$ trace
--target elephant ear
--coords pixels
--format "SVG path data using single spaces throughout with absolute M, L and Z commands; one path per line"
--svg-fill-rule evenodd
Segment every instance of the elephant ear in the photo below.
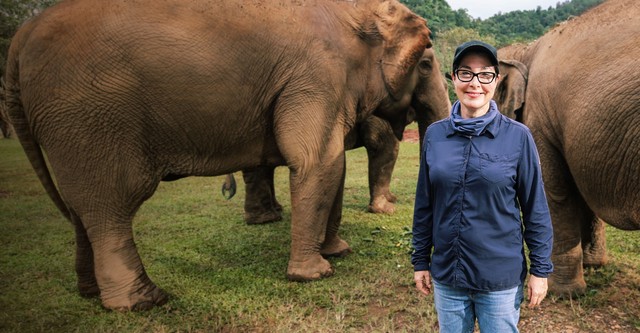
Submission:
M 375 13 L 377 30 L 382 38 L 383 52 L 381 61 L 383 77 L 387 88 L 394 99 L 399 100 L 403 98 L 406 93 L 411 93 L 413 83 L 411 79 L 414 69 L 426 48 L 431 48 L 430 32 L 426 24 L 426 20 L 411 12 L 408 8 L 396 1 L 383 1 L 378 7 Z
M 528 68 L 521 62 L 514 60 L 501 60 L 499 63 L 499 69 L 501 77 L 494 99 L 498 105 L 500 112 L 507 116 L 523 123 L 525 99 L 528 77 Z

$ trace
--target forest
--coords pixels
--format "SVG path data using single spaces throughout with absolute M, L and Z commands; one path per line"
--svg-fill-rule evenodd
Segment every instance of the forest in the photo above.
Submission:
M 445 0 L 400 0 L 415 12 L 428 20 L 428 24 L 434 35 L 435 40 L 442 36 L 446 36 L 449 31 L 462 28 L 475 31 L 480 37 L 494 41 L 497 47 L 505 46 L 517 42 L 527 42 L 535 39 L 542 35 L 551 27 L 558 23 L 566 20 L 572 16 L 577 16 L 586 10 L 604 1 L 601 0 L 577 0 L 558 2 L 555 7 L 542 8 L 538 6 L 535 10 L 521 10 L 498 14 L 484 20 L 473 18 L 463 9 L 453 10 Z

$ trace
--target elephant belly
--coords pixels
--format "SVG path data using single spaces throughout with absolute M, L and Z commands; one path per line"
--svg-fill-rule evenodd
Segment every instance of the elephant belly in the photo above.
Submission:
M 215 142 L 210 144 L 206 143 L 201 146 L 195 145 L 189 145 L 182 148 L 181 151 L 175 151 L 176 155 L 172 154 L 168 154 L 164 156 L 164 162 L 169 168 L 169 173 L 173 177 L 190 176 L 216 176 L 255 167 L 262 165 L 283 165 L 284 161 L 273 139 L 263 141 L 256 139 L 246 142 L 236 138 L 235 142 L 230 142 L 226 145 L 223 144 L 225 140 L 221 140 L 221 142 Z
M 611 225 L 620 229 L 629 230 L 640 230 L 640 159 L 640 151 L 627 143 L 619 142 L 613 145 L 604 143 L 603 142 L 611 142 L 602 138 L 602 142 L 594 142 L 585 145 L 586 139 L 580 147 L 575 147 L 574 152 L 583 152 L 579 154 L 567 154 L 567 160 L 577 187 L 588 206 L 594 214 Z

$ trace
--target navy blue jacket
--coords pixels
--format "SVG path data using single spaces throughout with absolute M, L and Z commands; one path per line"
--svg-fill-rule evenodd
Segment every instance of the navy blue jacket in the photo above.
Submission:
M 538 277 L 547 277 L 553 270 L 551 259 L 553 236 L 551 221 L 543 187 L 539 159 L 531 131 L 525 126 L 499 113 L 479 136 L 468 136 L 455 131 L 449 118 L 434 123 L 427 129 L 421 159 L 416 193 L 413 226 L 413 252 L 411 260 L 415 271 L 429 270 L 434 281 L 450 286 L 483 291 L 493 291 L 510 289 L 524 282 L 527 274 L 524 241 L 529 249 L 530 273 Z

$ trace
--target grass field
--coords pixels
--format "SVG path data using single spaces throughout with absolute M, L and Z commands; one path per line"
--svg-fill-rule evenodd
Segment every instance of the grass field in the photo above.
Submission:
M 103 309 L 98 298 L 86 299 L 77 294 L 74 266 L 74 234 L 70 223 L 63 218 L 46 195 L 16 140 L 0 140 L 0 331 L 5 332 L 432 332 L 437 324 L 431 297 L 419 297 L 414 289 L 409 259 L 411 218 L 418 165 L 418 144 L 403 142 L 391 187 L 399 199 L 396 214 L 383 216 L 367 213 L 368 194 L 366 152 L 362 149 L 348 152 L 347 174 L 341 235 L 355 251 L 351 256 L 331 260 L 337 273 L 332 277 L 311 283 L 288 282 L 285 277 L 290 245 L 290 204 L 288 194 L 288 172 L 286 168 L 277 168 L 277 195 L 285 209 L 285 220 L 274 224 L 248 226 L 242 220 L 244 187 L 240 182 L 237 196 L 227 202 L 219 192 L 224 178 L 190 178 L 161 184 L 155 195 L 143 205 L 134 222 L 135 240 L 149 276 L 172 297 L 167 304 L 147 312 L 119 313 Z M 608 227 L 607 239 L 611 264 L 603 269 L 588 272 L 589 292 L 582 298 L 565 300 L 549 297 L 538 311 L 522 310 L 521 332 L 640 332 L 640 232 L 625 232 Z

